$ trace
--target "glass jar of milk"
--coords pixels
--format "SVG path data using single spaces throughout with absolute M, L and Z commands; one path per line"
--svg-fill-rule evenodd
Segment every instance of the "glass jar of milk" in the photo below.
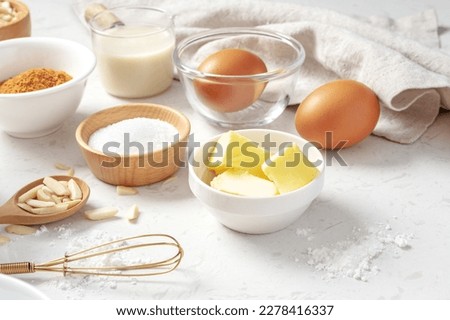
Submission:
M 164 91 L 170 86 L 173 80 L 173 68 L 172 55 L 175 44 L 173 17 L 161 9 L 142 7 L 118 7 L 99 12 L 89 22 L 92 32 L 92 38 L 93 48 L 96 53 L 101 82 L 108 93 L 115 96 L 126 98 L 141 98 L 155 95 Z

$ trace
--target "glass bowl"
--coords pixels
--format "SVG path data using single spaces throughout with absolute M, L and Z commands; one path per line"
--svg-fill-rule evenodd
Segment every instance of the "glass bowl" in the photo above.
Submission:
M 174 61 L 188 101 L 193 108 L 210 122 L 221 127 L 232 128 L 241 128 L 258 126 L 270 123 L 282 113 L 289 103 L 294 92 L 299 76 L 300 68 L 305 58 L 305 53 L 301 44 L 292 37 L 275 32 L 259 29 L 237 28 L 220 28 L 198 33 L 183 40 L 178 44 L 174 52 Z M 205 58 L 218 51 L 225 49 L 237 49 L 249 51 L 261 58 L 267 67 L 267 72 L 248 75 L 223 75 L 201 72 L 198 67 Z M 214 89 L 212 100 L 223 104 L 223 108 L 211 105 L 210 98 L 205 97 L 203 88 L 206 87 Z M 242 106 L 243 95 L 254 94 L 254 99 Z

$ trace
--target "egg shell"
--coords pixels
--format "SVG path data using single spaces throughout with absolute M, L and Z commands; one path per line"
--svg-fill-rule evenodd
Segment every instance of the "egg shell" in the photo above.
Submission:
M 378 98 L 374 92 L 367 86 L 359 82 L 352 80 L 336 80 L 323 85 L 319 87 L 309 94 L 302 102 L 296 111 L 295 120 L 295 125 L 298 132 L 302 137 L 314 143 L 321 148 L 330 149 L 338 149 L 350 147 L 366 138 L 374 129 L 378 121 L 380 113 L 380 106 Z
M 233 77 L 226 78 L 210 76 L 204 79 L 198 79 L 194 80 L 194 87 L 197 95 L 203 104 L 216 111 L 223 112 L 235 112 L 246 108 L 251 105 L 259 98 L 267 83 L 250 78 L 240 77 L 233 78 Z M 199 65 L 198 70 L 205 73 L 218 75 L 233 76 L 240 76 L 260 74 L 267 72 L 267 68 L 263 60 L 253 53 L 246 50 L 232 48 L 218 51 L 209 56 Z

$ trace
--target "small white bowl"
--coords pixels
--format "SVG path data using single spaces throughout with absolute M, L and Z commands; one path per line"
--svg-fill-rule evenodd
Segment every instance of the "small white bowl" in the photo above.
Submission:
M 245 136 L 261 145 L 265 138 L 269 133 L 270 141 L 275 143 L 273 152 L 283 143 L 290 142 L 296 143 L 307 157 L 317 168 L 320 172 L 316 178 L 305 186 L 285 194 L 268 197 L 246 197 L 225 193 L 212 188 L 209 184 L 214 175 L 205 165 L 204 156 L 213 143 L 219 139 L 220 135 L 216 136 L 205 142 L 192 152 L 189 161 L 189 184 L 192 192 L 208 209 L 217 220 L 228 228 L 241 232 L 251 234 L 261 234 L 274 232 L 283 229 L 291 224 L 301 216 L 322 190 L 324 183 L 324 160 L 320 151 L 309 142 L 300 137 L 286 132 L 264 129 L 235 130 Z
M 0 61 L 1 81 L 6 80 L 22 72 L 32 68 L 48 68 L 65 71 L 74 78 L 67 82 L 50 88 L 31 92 L 11 94 L 0 94 L 0 129 L 15 137 L 26 138 L 31 138 L 43 136 L 52 133 L 61 127 L 64 121 L 73 115 L 78 107 L 82 97 L 87 79 L 90 74 L 94 69 L 96 62 L 95 55 L 86 47 L 73 41 L 57 38 L 28 37 L 1 41 L 0 46 L 1 57 Z
M 31 285 L 23 281 L 18 279 L 11 276 L 0 274 L 0 300 L 48 300 L 49 298 L 44 294 L 40 291 Z

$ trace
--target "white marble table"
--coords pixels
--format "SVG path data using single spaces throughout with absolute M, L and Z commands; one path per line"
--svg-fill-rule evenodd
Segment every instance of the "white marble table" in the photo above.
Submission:
M 290 227 L 274 234 L 251 236 L 230 231 L 216 222 L 190 192 L 187 181 L 187 169 L 181 169 L 171 181 L 140 188 L 140 194 L 132 197 L 117 197 L 114 188 L 99 181 L 88 170 L 75 142 L 74 131 L 78 124 L 91 113 L 127 101 L 111 97 L 103 91 L 96 70 L 89 80 L 84 97 L 76 114 L 57 132 L 46 137 L 28 140 L 16 139 L 0 132 L 0 201 L 6 201 L 19 187 L 32 180 L 58 172 L 54 167 L 55 161 L 73 165 L 78 176 L 90 184 L 92 192 L 88 207 L 115 205 L 124 210 L 134 203 L 138 203 L 143 212 L 135 225 L 122 218 L 101 222 L 86 221 L 81 214 L 62 222 L 50 224 L 36 236 L 11 236 L 13 242 L 0 247 L 0 261 L 33 260 L 37 262 L 59 257 L 68 249 L 91 242 L 97 242 L 117 235 L 126 236 L 142 233 L 168 233 L 176 237 L 184 247 L 186 255 L 179 269 L 169 275 L 147 279 L 115 279 L 76 277 L 63 278 L 60 274 L 37 274 L 19 276 L 54 299 L 290 299 L 450 299 L 450 293 L 450 192 L 450 113 L 442 114 L 422 138 L 412 145 L 400 145 L 372 135 L 361 144 L 340 153 L 349 166 L 341 166 L 335 161 L 328 164 L 325 189 L 304 215 Z M 33 35 L 68 38 L 90 46 L 89 33 L 72 12 L 71 1 L 27 0 L 32 12 Z M 415 13 L 428 8 L 435 8 L 441 21 L 450 28 L 450 6 L 446 0 L 356 1 L 298 0 L 299 3 L 326 7 L 350 14 L 369 15 L 376 14 L 397 17 Z M 202 140 L 221 131 L 212 127 L 191 110 L 182 92 L 180 83 L 175 81 L 170 90 L 161 95 L 141 101 L 165 104 L 184 112 L 190 118 L 195 139 Z M 289 109 L 269 127 L 295 133 L 293 119 L 295 109 Z M 450 53 L 450 32 L 442 27 L 442 47 Z

